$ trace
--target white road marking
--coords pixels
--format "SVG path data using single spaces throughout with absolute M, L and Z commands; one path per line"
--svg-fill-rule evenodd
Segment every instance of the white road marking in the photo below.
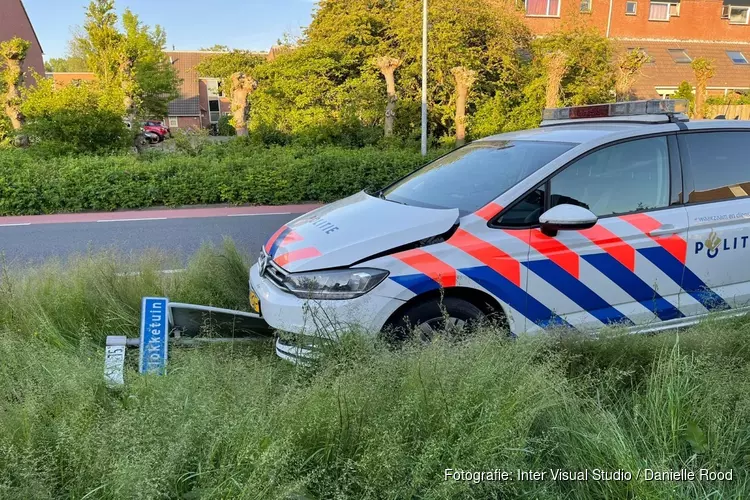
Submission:
M 12 224 L 0 224 L 0 227 L 9 227 L 24 226 L 28 226 L 32 224 L 30 223 L 16 223 Z
M 258 216 L 279 215 L 289 215 L 293 213 L 289 212 L 277 212 L 275 213 L 268 213 L 246 214 L 229 214 L 228 217 L 243 217 Z
M 97 220 L 96 222 L 100 223 L 119 222 L 125 222 L 144 221 L 167 220 L 166 216 L 161 218 L 144 218 L 122 219 L 111 219 Z

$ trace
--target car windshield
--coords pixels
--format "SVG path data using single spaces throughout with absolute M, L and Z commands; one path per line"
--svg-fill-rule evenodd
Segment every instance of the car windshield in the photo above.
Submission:
M 575 146 L 570 143 L 531 141 L 481 141 L 456 150 L 416 171 L 383 191 L 381 195 L 384 199 L 403 204 L 431 208 L 458 208 L 462 216 L 476 211 L 487 204 L 543 166 Z

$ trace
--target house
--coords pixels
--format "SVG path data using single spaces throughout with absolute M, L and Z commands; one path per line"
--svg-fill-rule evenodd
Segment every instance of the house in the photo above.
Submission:
M 709 82 L 709 94 L 726 94 L 750 91 L 750 0 L 525 0 L 522 7 L 526 22 L 535 34 L 542 36 L 555 30 L 572 26 L 593 26 L 603 35 L 613 40 L 618 52 L 640 48 L 646 51 L 652 60 L 642 68 L 641 74 L 634 86 L 634 93 L 640 98 L 667 97 L 676 91 L 678 85 L 685 80 L 695 84 L 690 62 L 697 57 L 707 57 L 715 63 L 716 75 Z
M 48 72 L 44 75 L 48 78 L 53 78 L 55 86 L 59 87 L 79 82 L 96 80 L 96 75 L 91 72 Z
M 27 12 L 21 0 L 2 0 L 0 3 L 0 41 L 7 41 L 17 36 L 32 43 L 24 64 L 24 71 L 27 76 L 26 81 L 27 85 L 33 85 L 34 81 L 33 76 L 30 75 L 32 71 L 41 75 L 45 74 L 43 55 L 43 51 Z
M 169 103 L 167 120 L 170 128 L 191 128 L 198 129 L 207 128 L 217 124 L 221 116 L 231 113 L 231 103 L 226 92 L 222 88 L 222 80 L 218 78 L 199 75 L 195 68 L 205 59 L 225 52 L 205 51 L 173 51 L 165 51 L 181 80 L 179 98 Z M 272 60 L 285 50 L 278 48 L 273 48 L 268 53 L 264 52 L 258 54 Z

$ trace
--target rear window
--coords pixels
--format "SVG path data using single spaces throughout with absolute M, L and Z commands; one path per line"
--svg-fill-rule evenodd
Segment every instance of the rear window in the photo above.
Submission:
M 409 205 L 430 208 L 458 208 L 462 216 L 476 211 L 554 159 L 573 148 L 576 144 L 553 142 L 529 141 L 482 141 L 461 148 L 429 164 L 386 189 L 381 195 L 387 200 Z

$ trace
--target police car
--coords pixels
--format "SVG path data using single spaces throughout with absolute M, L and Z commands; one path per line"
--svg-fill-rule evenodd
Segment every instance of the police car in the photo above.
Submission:
M 649 332 L 693 324 L 712 310 L 731 316 L 744 312 L 750 300 L 750 121 L 687 121 L 685 100 L 652 100 L 545 110 L 541 128 L 487 137 L 449 153 L 377 193 L 362 192 L 316 210 L 282 227 L 268 240 L 250 274 L 251 302 L 269 325 L 299 338 L 331 336 L 354 327 L 372 333 L 414 325 L 428 337 L 441 327 L 459 327 L 491 315 L 502 318 L 513 335 L 556 327 L 592 330 L 617 324 L 635 331 Z M 293 360 L 310 352 L 281 336 L 276 345 L 277 355 Z

